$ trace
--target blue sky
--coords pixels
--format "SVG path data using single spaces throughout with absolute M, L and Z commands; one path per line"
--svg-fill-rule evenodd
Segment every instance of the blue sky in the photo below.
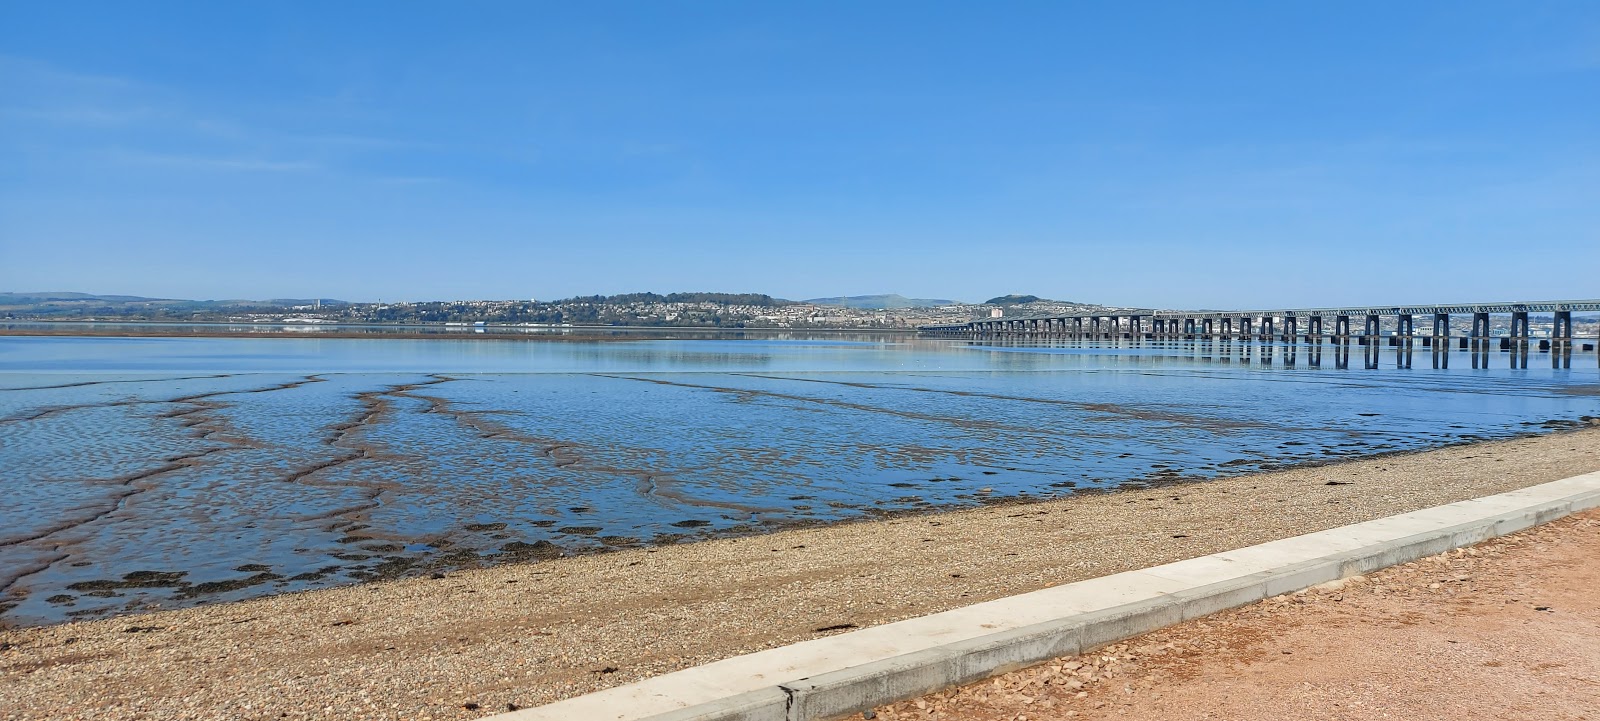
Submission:
M 638 291 L 721 290 L 799 297 L 886 292 L 975 300 L 1010 292 L 1130 306 L 1216 307 L 1600 296 L 1600 2 L 1399 3 L 491 2 L 0 2 L 0 290 L 74 290 L 174 297 L 509 298 Z

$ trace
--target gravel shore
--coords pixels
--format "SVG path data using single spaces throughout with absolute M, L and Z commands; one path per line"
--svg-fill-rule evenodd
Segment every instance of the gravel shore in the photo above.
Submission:
M 1188 558 L 1600 470 L 1600 428 L 1581 430 L 1209 481 L 1068 498 L 614 553 L 277 596 L 244 602 L 45 627 L 0 631 L 0 719 L 187 719 L 459 719 L 530 706 L 710 661 L 844 630 L 908 618 L 1039 588 Z

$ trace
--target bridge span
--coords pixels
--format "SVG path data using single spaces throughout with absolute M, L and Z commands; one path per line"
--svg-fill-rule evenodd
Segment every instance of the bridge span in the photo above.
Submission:
M 1502 345 L 1525 344 L 1532 339 L 1529 322 L 1530 313 L 1549 313 L 1555 316 L 1550 335 L 1540 346 L 1570 349 L 1574 341 L 1573 312 L 1600 312 L 1600 300 L 1552 300 L 1400 306 L 1307 308 L 1267 310 L 1195 311 L 1128 309 L 978 319 L 965 323 L 921 326 L 919 330 L 924 336 L 981 340 L 998 339 L 1227 339 L 1313 343 L 1358 341 L 1365 346 L 1385 335 L 1385 324 L 1393 330 L 1388 335 L 1392 343 L 1410 343 L 1420 339 L 1424 346 L 1443 346 L 1452 336 L 1452 316 L 1471 316 L 1470 331 L 1459 339 L 1464 350 L 1472 341 L 1486 345 L 1491 338 L 1501 339 Z M 1509 316 L 1508 334 L 1492 335 L 1491 316 Z M 1431 320 L 1431 333 L 1418 334 L 1416 321 L 1419 316 Z M 1359 333 L 1352 321 L 1360 321 Z

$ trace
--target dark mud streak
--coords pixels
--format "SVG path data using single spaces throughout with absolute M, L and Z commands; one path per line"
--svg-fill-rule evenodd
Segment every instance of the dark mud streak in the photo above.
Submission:
M 594 462 L 590 460 L 587 447 L 577 443 L 533 436 L 483 417 L 487 412 L 457 409 L 449 400 L 440 397 L 410 394 L 410 397 L 429 402 L 429 408 L 424 412 L 444 415 L 488 440 L 502 440 L 533 447 L 557 469 L 613 474 L 638 479 L 637 489 L 640 494 L 686 505 L 733 510 L 753 515 L 757 514 L 781 512 L 781 509 L 734 502 L 705 499 L 666 487 L 670 481 L 654 471 L 619 467 Z
M 5 424 L 40 420 L 50 416 L 77 410 L 92 408 L 104 408 L 163 403 L 168 401 L 123 399 L 118 401 L 60 406 L 51 406 L 34 409 L 22 415 L 16 415 L 0 418 L 0 424 Z
M 262 393 L 289 389 L 316 382 L 321 382 L 326 380 L 317 375 L 309 375 L 301 380 L 255 389 L 217 391 L 168 399 L 124 399 L 100 402 L 46 407 L 34 410 L 24 415 L 15 415 L 0 419 L 0 424 L 4 424 L 39 420 L 53 415 L 82 409 L 122 407 L 140 405 L 183 404 L 224 395 Z M 200 409 L 188 409 L 161 415 L 164 417 L 171 417 L 196 412 Z M 194 378 L 220 378 L 233 377 L 238 374 L 196 377 Z
M 232 390 L 223 390 L 185 396 L 158 402 L 179 403 L 186 403 L 226 395 L 265 393 L 291 389 L 314 383 L 327 381 L 319 374 L 313 374 L 302 377 L 302 379 L 256 389 Z
M 116 496 L 106 509 L 84 518 L 71 520 L 28 537 L 0 540 L 0 547 L 11 546 L 38 540 L 54 534 L 94 522 L 114 513 L 122 507 L 128 497 L 147 491 L 148 487 L 133 485 L 142 481 L 195 466 L 201 460 L 215 453 L 251 447 L 248 443 L 236 440 L 222 439 L 227 445 L 163 458 L 161 466 L 109 480 L 111 484 L 128 487 L 126 491 Z M 194 437 L 206 441 L 218 440 L 212 437 L 230 430 L 218 419 L 207 419 L 203 421 L 187 423 L 186 427 L 199 428 Z M 211 404 L 207 407 L 183 414 L 219 409 L 221 404 Z
M 20 387 L 8 387 L 0 388 L 0 392 L 46 390 L 73 388 L 98 385 L 130 383 L 158 383 L 188 380 L 217 379 L 234 377 L 240 374 L 221 374 L 215 375 L 144 379 L 130 379 L 90 381 L 44 386 Z
M 4 594 L 23 579 L 29 576 L 38 574 L 52 567 L 57 563 L 68 558 L 71 554 L 61 554 L 33 567 L 17 569 L 9 578 L 0 575 L 0 595 Z M 0 624 L 0 628 L 4 628 L 4 624 Z
M 382 506 L 382 502 L 377 497 L 382 495 L 383 491 L 375 488 L 370 501 L 352 506 L 348 506 L 308 515 L 295 516 L 293 520 L 297 522 L 311 522 L 343 517 L 352 514 L 359 514 Z
M 0 539 L 0 548 L 23 544 L 42 539 L 58 533 L 89 524 L 106 517 L 119 509 L 126 498 L 148 489 L 130 486 L 142 480 L 190 467 L 187 462 L 202 455 L 209 455 L 210 451 L 203 453 L 187 454 L 164 459 L 164 465 L 115 480 L 116 485 L 131 487 L 113 497 L 103 510 L 96 511 L 86 516 L 66 520 L 59 524 L 39 531 L 30 536 L 6 539 Z
M 62 523 L 24 538 L 0 540 L 0 548 L 29 543 L 94 523 L 111 516 L 126 507 L 128 499 L 154 487 L 140 483 L 167 474 L 197 466 L 207 457 L 219 452 L 255 447 L 242 434 L 238 434 L 224 419 L 207 416 L 182 422 L 197 440 L 222 442 L 228 445 L 167 457 L 161 466 L 115 479 L 113 483 L 124 487 L 103 510 Z M 223 391 L 192 395 L 164 401 L 120 401 L 109 405 L 130 405 L 138 403 L 176 403 L 195 406 L 162 414 L 162 418 L 179 418 L 221 409 L 225 404 L 203 399 L 238 393 L 259 393 L 285 390 L 325 380 L 315 375 L 298 380 L 258 389 L 239 391 Z M 65 553 L 29 574 L 42 572 L 70 555 Z M 0 587 L 1 595 L 16 583 L 16 578 Z M 51 550 L 61 550 L 59 544 Z
M 1057 435 L 1046 429 L 1033 427 L 1017 426 L 991 421 L 943 416 L 906 411 L 854 403 L 833 399 L 819 398 L 760 390 L 685 383 L 663 379 L 592 373 L 592 376 L 706 390 L 749 398 L 770 398 L 830 406 L 871 413 L 890 415 L 909 419 L 943 424 L 966 429 L 996 431 L 1048 437 Z M 1075 433 L 1073 437 L 1082 438 L 1120 439 L 1127 437 L 1122 435 Z
M 392 411 L 393 405 L 389 398 L 404 395 L 419 388 L 458 380 L 447 376 L 431 375 L 432 380 L 391 386 L 385 389 L 359 393 L 354 397 L 364 406 L 351 420 L 332 426 L 322 442 L 327 448 L 344 452 L 332 458 L 300 469 L 283 478 L 283 482 L 329 487 L 348 488 L 350 484 L 339 483 L 321 484 L 308 480 L 315 474 L 359 460 L 377 458 L 377 450 L 368 444 L 350 441 L 352 437 L 377 424 L 381 418 Z M 296 516 L 294 520 L 300 522 L 320 521 L 364 512 L 382 506 L 381 496 L 392 488 L 392 484 L 362 484 L 357 485 L 367 489 L 367 500 L 361 504 L 308 515 Z

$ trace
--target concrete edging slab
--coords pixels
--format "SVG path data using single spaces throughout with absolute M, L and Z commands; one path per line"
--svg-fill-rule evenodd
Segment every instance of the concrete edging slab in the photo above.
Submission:
M 496 721 L 809 721 L 833 718 L 1098 647 L 1173 624 L 1341 578 L 1364 573 L 1518 531 L 1600 505 L 1600 471 L 1506 493 L 1454 503 L 1159 566 L 1077 582 L 720 661 L 542 706 L 490 717 Z

